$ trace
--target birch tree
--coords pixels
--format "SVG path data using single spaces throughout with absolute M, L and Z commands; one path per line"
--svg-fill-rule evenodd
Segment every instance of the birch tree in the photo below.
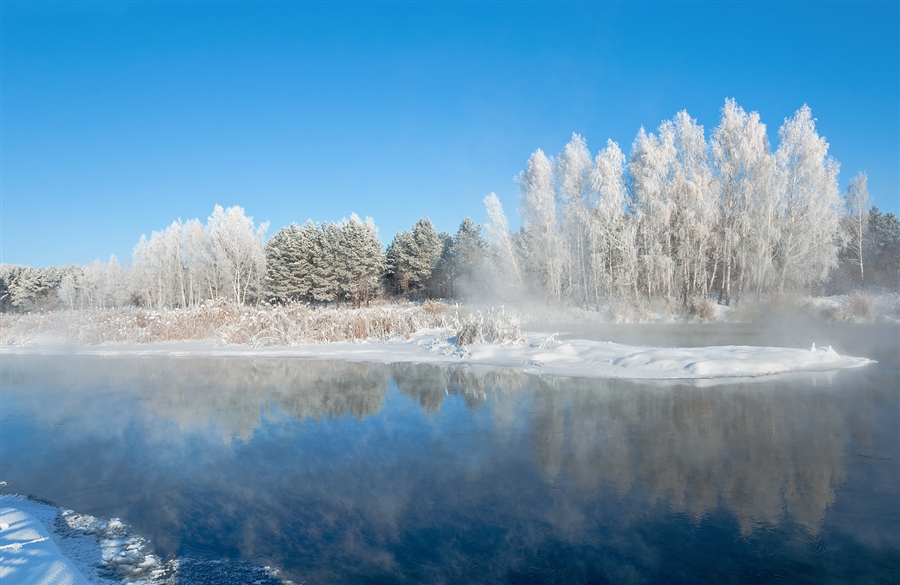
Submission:
M 517 296 L 521 293 L 523 282 L 516 251 L 509 229 L 507 219 L 498 197 L 493 192 L 484 198 L 484 202 L 488 219 L 484 226 L 492 261 L 495 269 L 494 274 L 495 279 L 492 284 L 497 288 L 497 292 L 503 296 Z
M 804 287 L 824 280 L 837 262 L 837 253 L 840 247 L 839 210 L 841 203 L 837 181 L 839 164 L 827 154 L 828 144 L 816 131 L 810 108 L 805 104 L 792 118 L 786 119 L 779 131 L 780 144 L 775 154 L 778 194 L 778 214 L 779 236 L 774 257 L 779 273 L 779 290 Z
M 236 205 L 225 210 L 217 204 L 207 223 L 207 237 L 225 296 L 238 303 L 242 303 L 259 298 L 265 271 L 264 240 L 268 225 L 267 221 L 256 228 L 252 219 L 246 216 L 243 208 Z
M 597 155 L 591 177 L 593 191 L 597 194 L 597 202 L 590 216 L 590 231 L 593 276 L 595 302 L 600 302 L 601 298 L 623 297 L 630 292 L 636 291 L 636 276 L 637 260 L 634 242 L 635 234 L 628 210 L 628 194 L 625 181 L 625 156 L 615 142 L 608 140 L 606 148 Z
M 556 195 L 553 183 L 553 162 L 539 149 L 530 156 L 525 170 L 520 173 L 516 180 L 520 190 L 519 214 L 522 219 L 527 262 L 538 279 L 538 286 L 547 294 L 547 301 L 558 304 L 562 299 L 562 274 L 565 255 L 561 244 L 558 224 Z
M 636 241 L 639 273 L 637 281 L 648 299 L 656 296 L 671 297 L 673 288 L 672 233 L 670 228 L 674 214 L 674 200 L 669 193 L 669 177 L 675 162 L 674 134 L 669 126 L 664 124 L 660 129 L 660 136 L 646 133 L 642 127 L 633 144 L 628 168 L 631 178 L 631 195 L 636 225 Z
M 864 255 L 869 222 L 869 196 L 867 188 L 867 176 L 866 172 L 861 172 L 850 181 L 845 197 L 846 214 L 845 219 L 845 230 L 847 234 L 847 249 L 854 265 L 858 268 L 861 286 L 865 289 L 866 283 L 864 264 Z
M 592 160 L 584 138 L 575 133 L 557 159 L 556 172 L 557 193 L 561 206 L 561 232 L 565 237 L 567 263 L 565 273 L 569 297 L 576 304 L 587 305 L 590 287 L 589 278 L 591 271 L 589 249 L 589 212 L 592 198 L 591 185 Z
M 718 207 L 716 265 L 719 275 L 719 302 L 729 305 L 733 296 L 739 299 L 746 282 L 754 281 L 759 291 L 771 269 L 774 208 L 772 201 L 771 178 L 773 167 L 765 125 L 760 122 L 758 113 L 747 114 L 733 99 L 727 99 L 722 110 L 722 117 L 711 139 L 711 152 L 718 188 Z

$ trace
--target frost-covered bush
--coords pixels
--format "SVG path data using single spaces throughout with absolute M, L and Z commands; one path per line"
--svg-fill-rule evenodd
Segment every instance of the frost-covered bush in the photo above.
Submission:
M 488 309 L 486 316 L 479 311 L 470 315 L 459 323 L 455 339 L 457 345 L 462 346 L 477 343 L 492 343 L 497 342 L 503 345 L 517 345 L 525 342 L 525 337 L 520 330 L 518 319 L 501 307 Z
M 0 314 L 0 342 L 4 345 L 19 345 L 48 340 L 69 341 L 88 344 L 115 343 L 139 343 L 173 341 L 212 341 L 220 345 L 287 346 L 304 343 L 318 343 L 406 337 L 419 330 L 431 328 L 456 329 L 460 319 L 451 308 L 441 303 L 419 305 L 410 303 L 383 305 L 357 309 L 330 307 L 313 307 L 300 303 L 288 303 L 283 305 L 250 307 L 226 301 L 215 301 L 192 307 L 160 311 L 132 308 L 101 310 L 65 311 L 16 315 Z
M 875 309 L 873 300 L 868 296 L 861 292 L 855 292 L 849 296 L 848 303 L 848 311 L 851 316 L 859 320 L 866 321 L 872 321 L 875 315 Z
M 692 318 L 704 321 L 711 321 L 715 320 L 717 313 L 716 304 L 707 297 L 701 296 L 696 296 L 691 299 L 690 309 L 689 310 Z

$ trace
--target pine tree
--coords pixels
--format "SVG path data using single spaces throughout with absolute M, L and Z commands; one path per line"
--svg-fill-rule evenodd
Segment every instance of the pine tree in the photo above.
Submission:
M 265 246 L 266 270 L 266 298 L 276 302 L 297 301 L 304 297 L 306 292 L 301 285 L 301 281 L 303 270 L 302 261 L 301 236 L 300 229 L 295 222 L 290 225 L 280 229 L 269 239 Z
M 370 217 L 363 222 L 356 214 L 352 214 L 350 220 L 339 224 L 338 262 L 340 286 L 342 291 L 358 309 L 363 302 L 368 306 L 370 299 L 375 296 L 376 289 L 384 268 L 385 261 L 374 222 Z
M 456 233 L 453 237 L 450 252 L 453 269 L 453 276 L 451 282 L 451 295 L 455 297 L 460 294 L 473 289 L 484 261 L 486 243 L 481 234 L 482 229 L 480 225 L 475 224 L 471 218 L 466 217 L 461 223 Z
M 405 294 L 423 291 L 433 269 L 439 260 L 443 249 L 443 243 L 430 220 L 420 218 L 409 232 L 404 231 L 397 234 L 388 250 L 387 257 L 389 276 L 398 294 Z

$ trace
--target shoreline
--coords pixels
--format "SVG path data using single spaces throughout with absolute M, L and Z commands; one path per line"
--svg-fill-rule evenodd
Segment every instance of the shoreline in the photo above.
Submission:
M 448 339 L 444 329 L 426 329 L 410 335 L 408 339 L 393 339 L 381 341 L 337 342 L 256 348 L 246 345 L 221 345 L 200 341 L 127 344 L 83 345 L 47 342 L 24 346 L 7 346 L 0 348 L 0 355 L 72 355 L 112 357 L 235 358 L 287 358 L 392 364 L 396 363 L 473 366 L 515 369 L 527 375 L 646 380 L 715 380 L 742 379 L 797 372 L 818 372 L 860 367 L 875 363 L 869 358 L 840 355 L 830 347 L 797 348 L 731 345 L 703 347 L 657 347 L 578 339 L 559 340 L 557 334 L 535 333 L 523 335 L 512 343 L 476 343 L 459 346 Z

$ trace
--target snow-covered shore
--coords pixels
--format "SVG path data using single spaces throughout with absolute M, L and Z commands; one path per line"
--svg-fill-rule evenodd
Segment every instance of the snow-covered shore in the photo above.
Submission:
M 9 585 L 89 585 L 89 581 L 70 559 L 62 554 L 47 528 L 36 515 L 46 518 L 56 517 L 55 509 L 23 499 L 3 495 L 0 499 L 0 581 Z
M 0 580 L 5 585 L 109 585 L 126 582 L 136 585 L 155 585 L 162 582 L 174 569 L 150 551 L 143 538 L 129 534 L 126 526 L 116 519 L 105 521 L 17 496 L 8 494 L 0 496 Z
M 582 339 L 559 340 L 555 335 L 531 334 L 531 338 L 521 338 L 518 343 L 476 343 L 458 346 L 440 329 L 418 331 L 407 339 L 361 342 L 340 342 L 259 348 L 244 345 L 222 346 L 207 342 L 184 342 L 137 344 L 81 345 L 50 343 L 0 348 L 0 354 L 59 355 L 203 357 L 228 357 L 232 358 L 275 357 L 383 363 L 413 363 L 443 365 L 463 365 L 512 368 L 527 374 L 571 377 L 644 379 L 648 380 L 741 378 L 807 371 L 825 371 L 865 366 L 873 361 L 863 357 L 842 356 L 829 347 L 788 348 L 782 347 L 722 346 L 688 348 L 639 346 Z
M 106 520 L 45 504 L 14 494 L 0 495 L 0 582 L 4 585 L 172 585 L 250 583 L 261 585 L 291 585 L 291 581 L 280 578 L 275 570 L 243 561 L 224 563 L 214 560 L 186 557 L 164 560 L 154 553 L 146 539 L 132 533 L 130 528 L 117 519 Z

